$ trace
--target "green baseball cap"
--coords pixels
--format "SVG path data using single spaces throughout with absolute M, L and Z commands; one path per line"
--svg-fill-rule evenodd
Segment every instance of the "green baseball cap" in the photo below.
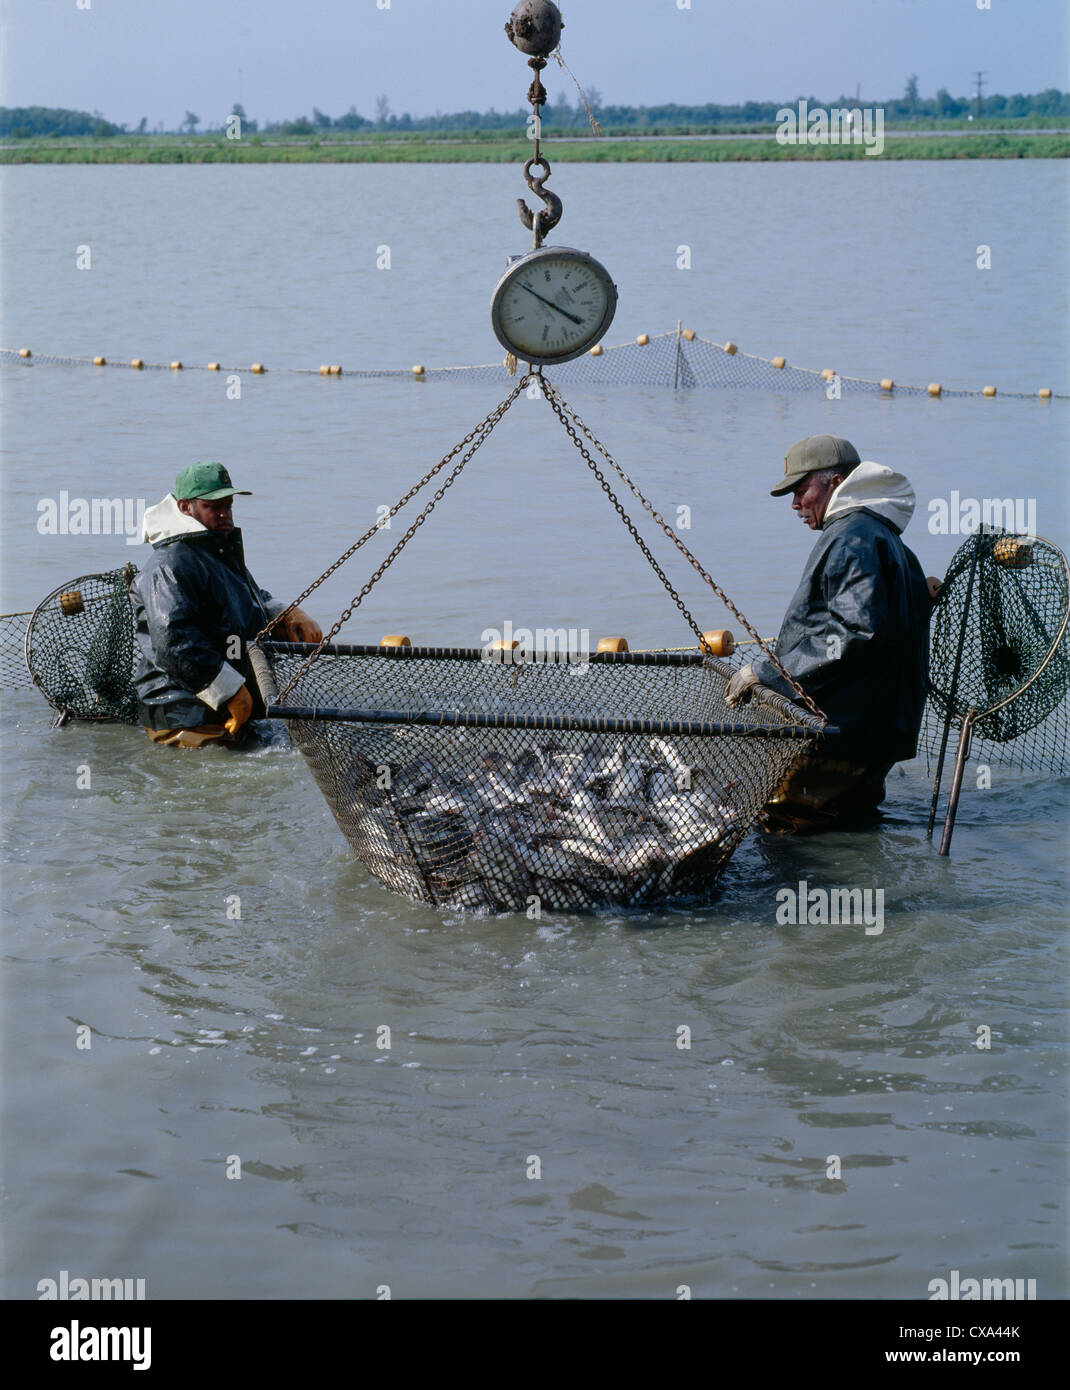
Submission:
M 221 463 L 202 461 L 194 464 L 182 471 L 176 479 L 173 495 L 178 499 L 190 499 L 215 500 L 234 495 L 253 495 L 252 493 L 235 487 L 226 468 Z
M 858 465 L 861 461 L 858 452 L 850 442 L 840 437 L 829 435 L 819 435 L 805 438 L 792 445 L 785 458 L 784 477 L 771 491 L 772 496 L 782 495 L 792 490 L 808 473 L 842 465 Z

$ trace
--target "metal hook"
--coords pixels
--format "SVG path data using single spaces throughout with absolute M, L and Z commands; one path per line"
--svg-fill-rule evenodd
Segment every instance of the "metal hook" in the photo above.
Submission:
M 545 208 L 535 213 L 530 209 L 522 198 L 517 199 L 519 214 L 524 226 L 535 233 L 536 239 L 540 241 L 559 222 L 563 212 L 563 204 L 556 194 L 544 188 L 545 183 L 552 171 L 548 161 L 541 157 L 529 159 L 524 166 L 524 175 L 529 188 L 544 202 Z M 532 176 L 532 169 L 538 163 L 544 170 L 541 176 L 536 177 Z

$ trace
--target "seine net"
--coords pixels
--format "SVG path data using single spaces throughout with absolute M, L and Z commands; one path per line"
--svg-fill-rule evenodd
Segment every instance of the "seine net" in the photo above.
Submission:
M 0 689 L 15 689 L 25 687 L 30 684 L 30 677 L 26 664 L 24 651 L 26 627 L 32 615 L 29 611 L 0 615 Z
M 784 392 L 859 393 L 920 397 L 931 395 L 930 386 L 870 379 L 790 364 L 780 357 L 770 358 L 745 352 L 732 343 L 720 343 L 682 328 L 675 331 L 642 335 L 628 342 L 607 345 L 554 368 L 554 379 L 562 385 L 644 385 L 684 390 L 714 388 Z M 100 370 L 129 370 L 129 357 L 107 361 L 50 354 L 37 354 L 25 360 L 13 349 L 0 349 L 0 364 L 29 370 L 43 366 L 85 367 Z M 285 374 L 316 378 L 329 373 L 331 380 L 413 379 L 413 368 L 346 368 L 336 371 L 313 367 L 272 367 L 263 371 L 266 376 Z M 424 381 L 487 381 L 502 384 L 509 380 L 503 361 L 486 364 L 420 368 L 419 375 Z M 983 390 L 951 387 L 941 385 L 939 395 L 954 397 L 983 397 Z M 999 389 L 999 397 L 1036 398 L 1037 392 Z M 171 371 L 169 363 L 144 362 L 143 370 Z M 225 373 L 252 371 L 249 365 L 222 366 Z M 186 363 L 184 371 L 217 370 L 204 364 Z M 1065 393 L 1049 391 L 1053 399 L 1068 399 Z
M 530 655 L 457 649 L 327 645 L 309 665 L 313 646 L 265 641 L 250 651 L 268 714 L 284 718 L 338 824 L 361 862 L 386 887 L 417 901 L 485 911 L 524 911 L 533 905 L 563 911 L 639 906 L 704 895 L 787 771 L 823 728 L 822 720 L 772 692 L 763 691 L 740 713 L 723 701 L 729 665 L 696 654 L 632 653 Z M 290 685 L 282 705 L 277 690 Z
M 1067 617 L 1070 600 L 1066 559 L 1058 548 L 1046 540 L 1014 535 L 993 527 L 970 537 L 953 556 L 933 617 L 929 696 L 923 740 L 931 759 L 936 755 L 948 721 L 958 723 L 975 710 L 973 756 L 977 760 L 1063 774 L 1070 772 L 1070 703 L 1070 646 Z
M 136 723 L 136 697 L 132 679 L 136 656 L 133 609 L 128 590 L 136 571 L 132 564 L 111 572 L 80 577 L 53 591 L 38 605 L 27 622 L 24 657 L 33 682 L 55 710 L 72 718 Z

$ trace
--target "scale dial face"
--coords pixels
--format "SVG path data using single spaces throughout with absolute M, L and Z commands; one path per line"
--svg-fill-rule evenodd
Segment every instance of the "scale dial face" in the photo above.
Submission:
M 581 355 L 601 339 L 612 321 L 616 307 L 617 291 L 607 271 L 587 253 L 568 248 L 542 248 L 517 259 L 507 270 L 496 287 L 492 302 L 492 323 L 498 340 L 520 360 L 539 365 L 565 362 Z

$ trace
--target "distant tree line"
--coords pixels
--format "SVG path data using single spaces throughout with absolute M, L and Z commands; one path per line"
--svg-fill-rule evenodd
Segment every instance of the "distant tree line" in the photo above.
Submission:
M 234 103 L 231 116 L 240 118 L 243 132 L 314 137 L 327 132 L 517 131 L 525 127 L 530 111 L 468 111 L 419 117 L 393 113 L 386 95 L 375 99 L 375 118 L 364 118 L 352 105 L 345 114 L 333 118 L 313 106 L 311 117 L 259 123 L 249 118 L 240 104 Z M 587 101 L 602 125 L 617 130 L 702 131 L 724 126 L 771 125 L 785 106 L 797 106 L 801 96 L 786 102 L 750 102 L 731 104 L 624 106 L 604 103 L 600 93 L 592 88 Z M 974 97 L 953 97 L 942 87 L 932 99 L 919 97 L 917 76 L 910 77 L 902 97 L 885 101 L 862 100 L 864 107 L 882 106 L 887 120 L 951 119 L 977 113 L 982 118 L 1070 117 L 1070 94 L 1053 87 L 1037 94 L 989 95 L 979 101 Z M 106 121 L 101 114 L 42 107 L 0 108 L 0 138 L 147 135 L 147 117 L 134 128 Z M 583 103 L 571 104 L 564 94 L 545 105 L 542 119 L 548 130 L 583 128 L 589 121 Z M 823 102 L 812 96 L 805 98 L 810 107 L 853 107 L 856 101 L 841 95 L 836 101 Z M 195 113 L 187 111 L 178 131 L 195 135 L 202 123 Z M 227 126 L 203 126 L 203 133 L 221 133 Z
M 0 136 L 7 138 L 24 138 L 48 136 L 83 136 L 110 137 L 121 133 L 123 128 L 105 120 L 99 113 L 90 114 L 71 110 L 40 107 L 10 108 L 0 107 Z

